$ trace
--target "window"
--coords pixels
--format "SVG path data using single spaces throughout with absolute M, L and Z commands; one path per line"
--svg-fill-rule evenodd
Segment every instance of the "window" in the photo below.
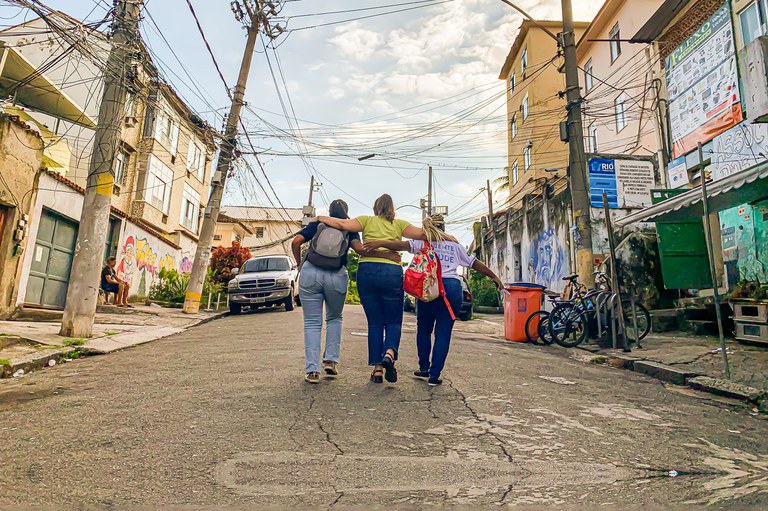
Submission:
M 747 45 L 758 37 L 764 34 L 766 30 L 766 9 L 765 0 L 759 0 L 752 3 L 738 15 L 741 27 L 741 31 L 742 47 Z
M 265 258 L 251 259 L 245 263 L 243 269 L 243 273 L 278 271 L 288 271 L 291 266 L 287 257 L 263 257 Z
M 611 29 L 609 35 L 610 43 L 610 47 L 611 63 L 615 62 L 616 59 L 620 56 L 621 52 L 620 35 L 620 31 L 618 23 Z
M 512 119 L 510 123 L 510 140 L 514 140 L 516 138 L 517 132 L 517 113 L 513 114 Z
M 528 93 L 526 93 L 523 99 L 521 107 L 523 119 L 523 123 L 527 120 L 529 112 L 529 97 Z
M 263 238 L 264 236 L 265 228 L 263 227 L 256 227 L 255 230 L 255 234 L 256 238 Z
M 521 66 L 521 74 L 524 74 L 527 68 L 528 64 L 528 57 L 527 48 L 528 47 L 524 48 L 520 58 Z
M 587 145 L 587 152 L 592 153 L 596 153 L 598 149 L 597 140 L 597 127 L 595 122 L 593 122 L 588 126 Z
M 222 235 L 220 234 L 214 234 L 213 240 L 214 239 L 216 241 L 220 241 L 222 239 Z
M 179 135 L 179 122 L 169 111 L 168 107 L 161 103 L 158 109 L 158 113 L 155 130 L 157 140 L 161 142 L 170 152 L 172 156 L 176 156 L 178 147 Z
M 182 226 L 193 232 L 197 233 L 199 221 L 200 203 L 200 194 L 187 183 L 184 183 L 180 222 Z
M 519 180 L 519 175 L 518 164 L 517 160 L 513 163 L 512 170 L 512 181 L 513 185 L 517 184 Z
M 125 178 L 129 161 L 129 156 L 123 149 L 118 149 L 115 155 L 114 166 L 114 177 L 115 185 L 119 186 L 123 186 L 125 183 Z
M 126 101 L 125 110 L 126 116 L 131 117 L 137 117 L 136 104 L 136 99 L 134 93 L 128 93 L 126 96 Z
M 584 67 L 584 75 L 585 92 L 589 92 L 593 87 L 593 74 L 592 59 L 590 58 L 586 63 Z
M 199 180 L 203 182 L 205 178 L 205 157 L 204 152 L 196 139 L 190 138 L 186 164 L 188 170 L 196 175 Z
M 626 114 L 625 105 L 626 98 L 624 92 L 620 96 L 615 99 L 615 113 L 617 133 L 624 129 L 627 124 L 627 118 Z
M 145 192 L 145 200 L 158 209 L 167 215 L 170 202 L 170 196 L 173 179 L 173 174 L 170 168 L 163 163 L 154 155 L 150 155 L 147 185 Z
M 524 152 L 524 172 L 528 172 L 531 166 L 531 146 L 529 145 L 525 147 Z
M 509 91 L 511 95 L 514 91 L 516 86 L 516 76 L 514 72 L 513 72 L 509 80 Z

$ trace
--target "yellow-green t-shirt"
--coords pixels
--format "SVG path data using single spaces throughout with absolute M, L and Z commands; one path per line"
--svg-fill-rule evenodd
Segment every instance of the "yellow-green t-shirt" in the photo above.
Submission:
M 371 241 L 398 241 L 402 239 L 403 230 L 412 224 L 404 220 L 396 219 L 392 222 L 387 221 L 384 217 L 378 216 L 360 216 L 356 218 L 361 223 L 364 242 Z M 373 262 L 397 265 L 399 264 L 388 259 L 372 257 L 362 257 L 359 262 Z

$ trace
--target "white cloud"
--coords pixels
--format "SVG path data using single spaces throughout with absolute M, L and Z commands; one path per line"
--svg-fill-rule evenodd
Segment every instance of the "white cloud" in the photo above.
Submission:
M 384 43 L 384 36 L 380 33 L 369 30 L 358 28 L 351 28 L 347 27 L 342 29 L 337 29 L 338 35 L 328 41 L 337 48 L 341 55 L 356 61 L 361 61 L 369 58 L 383 47 Z

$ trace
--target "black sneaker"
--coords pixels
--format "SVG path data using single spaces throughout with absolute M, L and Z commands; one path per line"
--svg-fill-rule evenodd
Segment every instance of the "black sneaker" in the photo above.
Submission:
M 428 381 L 428 385 L 431 386 L 438 386 L 442 384 L 443 382 L 442 380 L 437 377 L 430 377 Z
M 414 377 L 419 378 L 429 378 L 429 370 L 427 370 L 419 369 L 419 370 L 413 372 Z

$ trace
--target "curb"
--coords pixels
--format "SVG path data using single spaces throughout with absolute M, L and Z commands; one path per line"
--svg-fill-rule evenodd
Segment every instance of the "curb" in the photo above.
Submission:
M 768 413 L 768 391 L 758 389 L 726 380 L 714 378 L 671 366 L 626 355 L 613 354 L 609 355 L 602 355 L 596 354 L 587 349 L 577 347 L 581 350 L 588 352 L 591 356 L 583 357 L 572 357 L 578 360 L 582 360 L 588 363 L 594 363 L 593 360 L 600 358 L 607 359 L 606 365 L 639 373 L 672 384 L 723 397 L 739 400 L 754 405 L 762 413 Z
M 12 375 L 22 368 L 25 375 L 34 370 L 49 367 L 50 360 L 54 360 L 54 365 L 58 364 L 61 360 L 69 358 L 70 354 L 77 353 L 86 356 L 102 355 L 137 345 L 122 346 L 122 348 L 110 351 L 102 351 L 90 348 L 86 345 L 74 346 L 69 346 L 58 348 L 54 348 L 20 358 L 14 361 L 9 365 L 0 365 L 0 379 L 12 378 Z M 184 327 L 183 332 L 187 330 L 226 316 L 229 313 L 225 311 L 208 317 L 202 318 Z M 180 332 L 174 332 L 141 343 L 151 342 Z

